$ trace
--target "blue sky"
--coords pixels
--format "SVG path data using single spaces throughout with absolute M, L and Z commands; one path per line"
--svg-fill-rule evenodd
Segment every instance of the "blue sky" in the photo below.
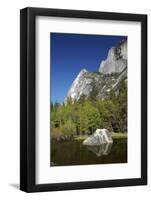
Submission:
M 73 81 L 76 77 L 80 71 L 80 70 L 84 68 L 91 72 L 98 71 L 100 63 L 103 60 L 107 58 L 108 51 L 111 47 L 116 45 L 117 43 L 125 38 L 124 36 L 118 36 L 96 35 L 76 34 L 58 33 L 50 33 L 50 62 L 51 78 L 50 82 L 51 102 L 57 102 L 62 103 Z

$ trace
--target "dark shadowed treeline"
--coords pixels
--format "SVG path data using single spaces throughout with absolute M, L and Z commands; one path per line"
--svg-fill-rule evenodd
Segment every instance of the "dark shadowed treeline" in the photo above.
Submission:
M 51 137 L 55 138 L 66 137 L 72 137 L 78 135 L 92 134 L 97 128 L 105 128 L 112 132 L 119 133 L 127 133 L 127 82 L 123 80 L 120 84 L 119 88 L 119 92 L 115 94 L 114 90 L 110 92 L 109 98 L 103 100 L 99 99 L 96 99 L 95 94 L 91 93 L 91 95 L 87 99 L 83 96 L 77 101 L 73 103 L 71 100 L 68 100 L 66 104 L 60 104 L 56 102 L 55 104 L 51 104 Z

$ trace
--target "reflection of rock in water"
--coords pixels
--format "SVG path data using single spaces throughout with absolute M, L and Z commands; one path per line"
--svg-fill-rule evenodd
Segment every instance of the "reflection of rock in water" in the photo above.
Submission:
M 107 144 L 102 144 L 99 146 L 87 146 L 87 149 L 91 151 L 96 154 L 97 157 L 101 157 L 103 155 L 107 155 L 111 152 L 112 144 L 113 143 L 105 143 Z

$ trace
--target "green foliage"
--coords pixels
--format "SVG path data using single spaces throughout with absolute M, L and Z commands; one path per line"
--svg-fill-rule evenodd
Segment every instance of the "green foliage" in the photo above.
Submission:
M 105 128 L 112 132 L 119 133 L 127 133 L 127 84 L 126 80 L 122 80 L 120 84 L 118 93 L 114 93 L 116 92 L 111 90 L 108 99 L 97 99 L 95 93 L 96 93 L 95 89 L 87 100 L 85 96 L 81 96 L 80 101 L 72 102 L 69 98 L 66 104 L 60 104 L 56 102 L 55 104 L 51 104 L 51 132 L 53 137 L 60 137 L 65 135 L 74 136 L 78 136 L 91 134 L 98 128 Z

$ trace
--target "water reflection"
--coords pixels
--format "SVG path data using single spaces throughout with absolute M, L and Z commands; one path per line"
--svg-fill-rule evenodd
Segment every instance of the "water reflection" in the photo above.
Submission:
M 120 163 L 126 163 L 127 161 L 127 139 L 119 139 L 114 141 L 112 144 L 103 144 L 99 146 L 87 146 L 82 144 L 81 141 L 74 141 L 56 142 L 52 142 L 51 144 L 51 148 L 50 161 L 51 161 L 50 165 L 54 167 L 59 166 L 83 165 L 92 164 L 99 164 Z
M 105 143 L 107 144 L 102 144 L 99 146 L 87 146 L 87 149 L 94 153 L 94 155 L 95 153 L 97 157 L 101 157 L 103 155 L 107 155 L 111 152 L 112 144 L 114 143 Z

